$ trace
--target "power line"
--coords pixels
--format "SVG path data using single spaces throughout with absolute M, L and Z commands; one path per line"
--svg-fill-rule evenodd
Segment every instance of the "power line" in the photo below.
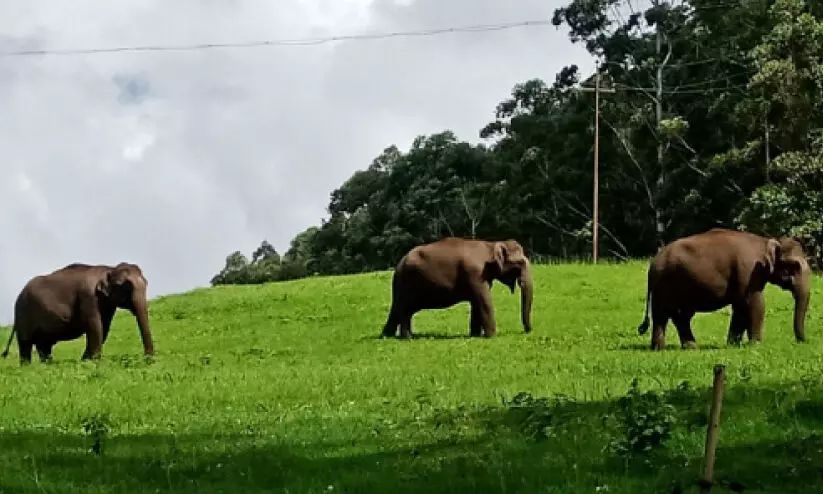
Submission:
M 698 89 L 686 89 L 682 90 L 678 89 L 670 90 L 662 90 L 663 94 L 668 94 L 672 95 L 679 94 L 700 94 L 717 92 L 730 91 L 741 89 L 745 89 L 747 87 L 746 83 L 741 85 L 735 85 L 720 87 L 709 87 Z M 618 83 L 615 84 L 615 88 L 621 91 L 635 91 L 648 92 L 656 90 L 655 88 L 643 87 L 637 87 L 629 86 Z
M 121 52 L 156 51 L 187 51 L 220 48 L 247 48 L 267 46 L 313 46 L 338 41 L 354 41 L 393 38 L 394 37 L 412 37 L 431 36 L 450 33 L 486 32 L 504 30 L 531 26 L 550 25 L 551 21 L 546 19 L 497 24 L 474 25 L 412 31 L 397 32 L 369 33 L 349 35 L 343 35 L 320 38 L 286 39 L 280 39 L 223 43 L 209 43 L 185 45 L 161 45 L 125 46 L 106 48 L 21 50 L 0 52 L 0 56 L 70 55 Z

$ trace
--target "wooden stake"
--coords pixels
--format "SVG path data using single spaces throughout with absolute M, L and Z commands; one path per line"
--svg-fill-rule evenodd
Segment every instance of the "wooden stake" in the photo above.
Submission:
M 704 462 L 704 472 L 701 484 L 701 493 L 707 493 L 711 492 L 713 482 L 715 455 L 716 448 L 718 440 L 718 431 L 724 391 L 725 371 L 725 366 L 720 364 L 716 364 L 714 370 L 713 397 L 707 429 Z

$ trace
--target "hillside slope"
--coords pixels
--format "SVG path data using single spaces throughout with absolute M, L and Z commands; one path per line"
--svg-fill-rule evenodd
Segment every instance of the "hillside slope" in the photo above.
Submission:
M 143 361 L 136 324 L 124 310 L 119 313 L 100 362 L 79 362 L 85 341 L 57 344 L 53 365 L 18 366 L 16 346 L 0 368 L 0 492 L 98 493 L 129 492 L 544 492 L 551 487 L 570 493 L 590 493 L 607 484 L 609 493 L 663 492 L 680 482 L 685 489 L 699 474 L 713 364 L 727 363 L 728 382 L 716 476 L 743 483 L 749 492 L 818 492 L 822 485 L 823 441 L 813 434 L 823 418 L 823 340 L 819 309 L 820 281 L 816 278 L 807 327 L 809 344 L 793 344 L 791 296 L 769 286 L 764 345 L 727 349 L 725 342 L 729 311 L 697 316 L 693 327 L 701 351 L 681 352 L 673 326 L 668 333 L 669 351 L 648 352 L 649 336 L 639 337 L 635 329 L 643 314 L 646 263 L 626 265 L 569 265 L 535 266 L 534 333 L 524 336 L 519 321 L 519 293 L 494 285 L 499 337 L 492 339 L 468 339 L 468 305 L 420 313 L 414 320 L 415 341 L 377 340 L 389 306 L 390 273 L 309 279 L 262 286 L 208 288 L 153 300 L 150 309 L 157 356 L 153 364 Z M 612 409 L 638 376 L 642 390 L 670 391 L 672 436 L 652 469 L 633 462 L 627 470 L 619 456 L 601 450 L 625 431 Z M 559 401 L 553 409 L 532 402 L 532 408 L 503 403 L 521 391 Z

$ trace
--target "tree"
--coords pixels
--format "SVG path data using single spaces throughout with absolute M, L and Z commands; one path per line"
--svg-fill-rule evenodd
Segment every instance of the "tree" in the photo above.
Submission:
M 248 260 L 243 253 L 239 251 L 235 251 L 229 255 L 226 259 L 224 268 L 210 280 L 211 285 L 232 284 L 244 284 L 248 282 L 247 269 L 249 264 Z
M 776 0 L 769 12 L 773 27 L 751 54 L 758 70 L 749 85 L 749 98 L 741 103 L 739 111 L 750 117 L 747 122 L 751 127 L 763 120 L 771 128 L 769 150 L 775 157 L 767 163 L 769 181 L 757 189 L 746 201 L 737 220 L 741 227 L 770 235 L 792 235 L 802 238 L 818 260 L 823 259 L 823 97 L 823 60 L 819 57 L 823 50 L 823 21 L 812 12 L 803 0 Z M 766 145 L 759 139 L 754 139 L 745 144 L 745 149 L 753 150 Z

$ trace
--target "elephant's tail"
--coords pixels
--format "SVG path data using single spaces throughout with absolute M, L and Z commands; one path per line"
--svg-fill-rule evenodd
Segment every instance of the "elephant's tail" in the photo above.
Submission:
M 9 350 L 14 337 L 16 332 L 16 331 L 13 325 L 5 350 L 0 355 L 2 358 L 6 358 L 9 354 Z
M 645 309 L 644 318 L 640 325 L 637 328 L 638 334 L 642 336 L 647 332 L 650 326 L 649 308 L 651 303 L 652 293 L 652 271 L 653 270 L 649 269 L 647 283 L 647 288 L 645 304 Z

